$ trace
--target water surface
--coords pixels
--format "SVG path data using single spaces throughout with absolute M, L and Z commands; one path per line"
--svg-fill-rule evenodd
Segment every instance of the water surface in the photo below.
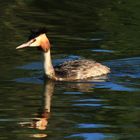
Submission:
M 139 17 L 140 9 L 139 10 L 140 2 L 137 0 L 113 0 L 99 0 L 78 1 L 59 0 L 59 2 L 55 0 L 28 0 L 6 0 L 1 2 L 0 7 L 0 19 L 1 23 L 0 30 L 0 64 L 1 68 L 0 79 L 0 139 L 5 140 L 9 140 L 13 139 L 18 140 L 38 139 L 59 140 L 65 139 L 72 140 L 129 140 L 140 139 L 140 122 L 139 118 L 140 114 L 140 90 L 139 86 L 140 78 L 140 53 L 139 46 L 140 42 L 139 38 L 140 34 L 140 21 Z M 56 65 L 65 61 L 83 58 L 94 59 L 110 67 L 112 71 L 108 80 L 93 81 L 63 82 L 44 81 L 42 63 L 42 53 L 35 49 L 28 49 L 16 51 L 15 47 L 27 40 L 29 33 L 29 29 L 43 26 L 47 27 L 48 31 L 47 35 L 51 41 L 52 49 L 53 64 Z

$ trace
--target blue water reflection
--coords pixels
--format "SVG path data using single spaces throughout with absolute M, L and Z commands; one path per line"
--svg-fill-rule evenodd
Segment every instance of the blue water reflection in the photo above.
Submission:
M 108 140 L 112 138 L 113 136 L 107 134 L 99 133 L 82 133 L 78 134 L 74 134 L 68 137 L 65 138 L 81 138 L 85 140 L 103 140 L 108 139 Z
M 82 123 L 83 124 L 78 124 L 77 127 L 80 128 L 102 128 L 111 127 L 109 125 L 99 124 L 94 124 Z

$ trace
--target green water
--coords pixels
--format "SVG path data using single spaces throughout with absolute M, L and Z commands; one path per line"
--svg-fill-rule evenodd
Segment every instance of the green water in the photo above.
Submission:
M 73 140 L 140 140 L 140 91 L 139 85 L 140 79 L 140 20 L 139 16 L 140 10 L 140 0 L 122 0 L 92 0 L 84 1 L 78 0 L 74 1 L 62 0 L 5 0 L 0 3 L 0 92 L 0 140 L 27 140 L 35 139 L 62 140 L 64 139 Z M 94 59 L 105 64 L 111 68 L 112 72 L 109 76 L 109 80 L 100 82 L 91 81 L 89 82 L 60 82 L 44 81 L 42 68 L 41 53 L 35 49 L 14 50 L 16 47 L 27 40 L 31 28 L 47 27 L 48 31 L 47 35 L 52 45 L 52 54 L 54 66 L 68 60 L 74 60 L 78 58 L 83 58 Z M 34 126 L 36 121 L 43 119 L 48 123 L 42 130 Z M 51 113 L 45 113 L 46 105 Z

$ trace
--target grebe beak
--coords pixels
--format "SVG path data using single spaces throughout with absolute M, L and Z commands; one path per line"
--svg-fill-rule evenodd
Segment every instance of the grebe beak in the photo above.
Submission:
M 20 49 L 28 47 L 30 47 L 32 43 L 33 43 L 37 40 L 35 39 L 33 39 L 25 43 L 23 43 L 23 44 L 18 46 L 17 48 L 16 46 L 16 49 Z
M 21 45 L 17 47 L 16 48 L 16 49 L 20 49 L 30 47 L 37 47 L 41 48 L 44 52 L 47 52 L 50 47 L 50 43 L 48 39 L 45 34 L 42 34 L 38 36 L 39 37 L 34 38 L 27 42 L 22 44 L 23 45 Z

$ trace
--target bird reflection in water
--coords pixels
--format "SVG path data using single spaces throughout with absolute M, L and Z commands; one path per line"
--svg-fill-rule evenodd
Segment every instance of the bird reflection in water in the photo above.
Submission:
M 89 92 L 93 91 L 93 87 L 96 85 L 94 83 L 98 82 L 102 82 L 107 80 L 108 78 L 103 76 L 101 80 L 101 76 L 100 79 L 88 79 L 88 82 L 87 79 L 85 83 L 85 81 L 67 82 L 69 83 L 63 82 L 56 82 L 52 80 L 49 80 L 45 82 L 44 87 L 43 103 L 43 107 L 42 111 L 39 112 L 35 118 L 34 118 L 29 122 L 20 122 L 20 125 L 23 127 L 36 129 L 41 130 L 46 130 L 48 124 L 49 116 L 50 118 L 51 106 L 51 101 L 54 90 L 54 87 L 60 86 L 60 85 L 64 87 L 66 86 L 66 88 L 72 90 L 80 92 Z M 37 138 L 43 137 L 47 137 L 47 134 L 32 134 L 31 137 L 39 137 Z
M 47 128 L 48 122 L 50 116 L 51 108 L 51 99 L 53 94 L 54 88 L 54 86 L 55 82 L 51 80 L 49 80 L 45 82 L 44 87 L 43 105 L 43 107 L 42 111 L 38 111 L 40 112 L 36 114 L 38 115 L 29 122 L 22 122 L 18 123 L 23 127 L 30 128 L 32 128 L 40 130 L 45 130 Z M 46 134 L 34 134 L 30 136 L 34 137 L 45 137 L 48 135 Z

